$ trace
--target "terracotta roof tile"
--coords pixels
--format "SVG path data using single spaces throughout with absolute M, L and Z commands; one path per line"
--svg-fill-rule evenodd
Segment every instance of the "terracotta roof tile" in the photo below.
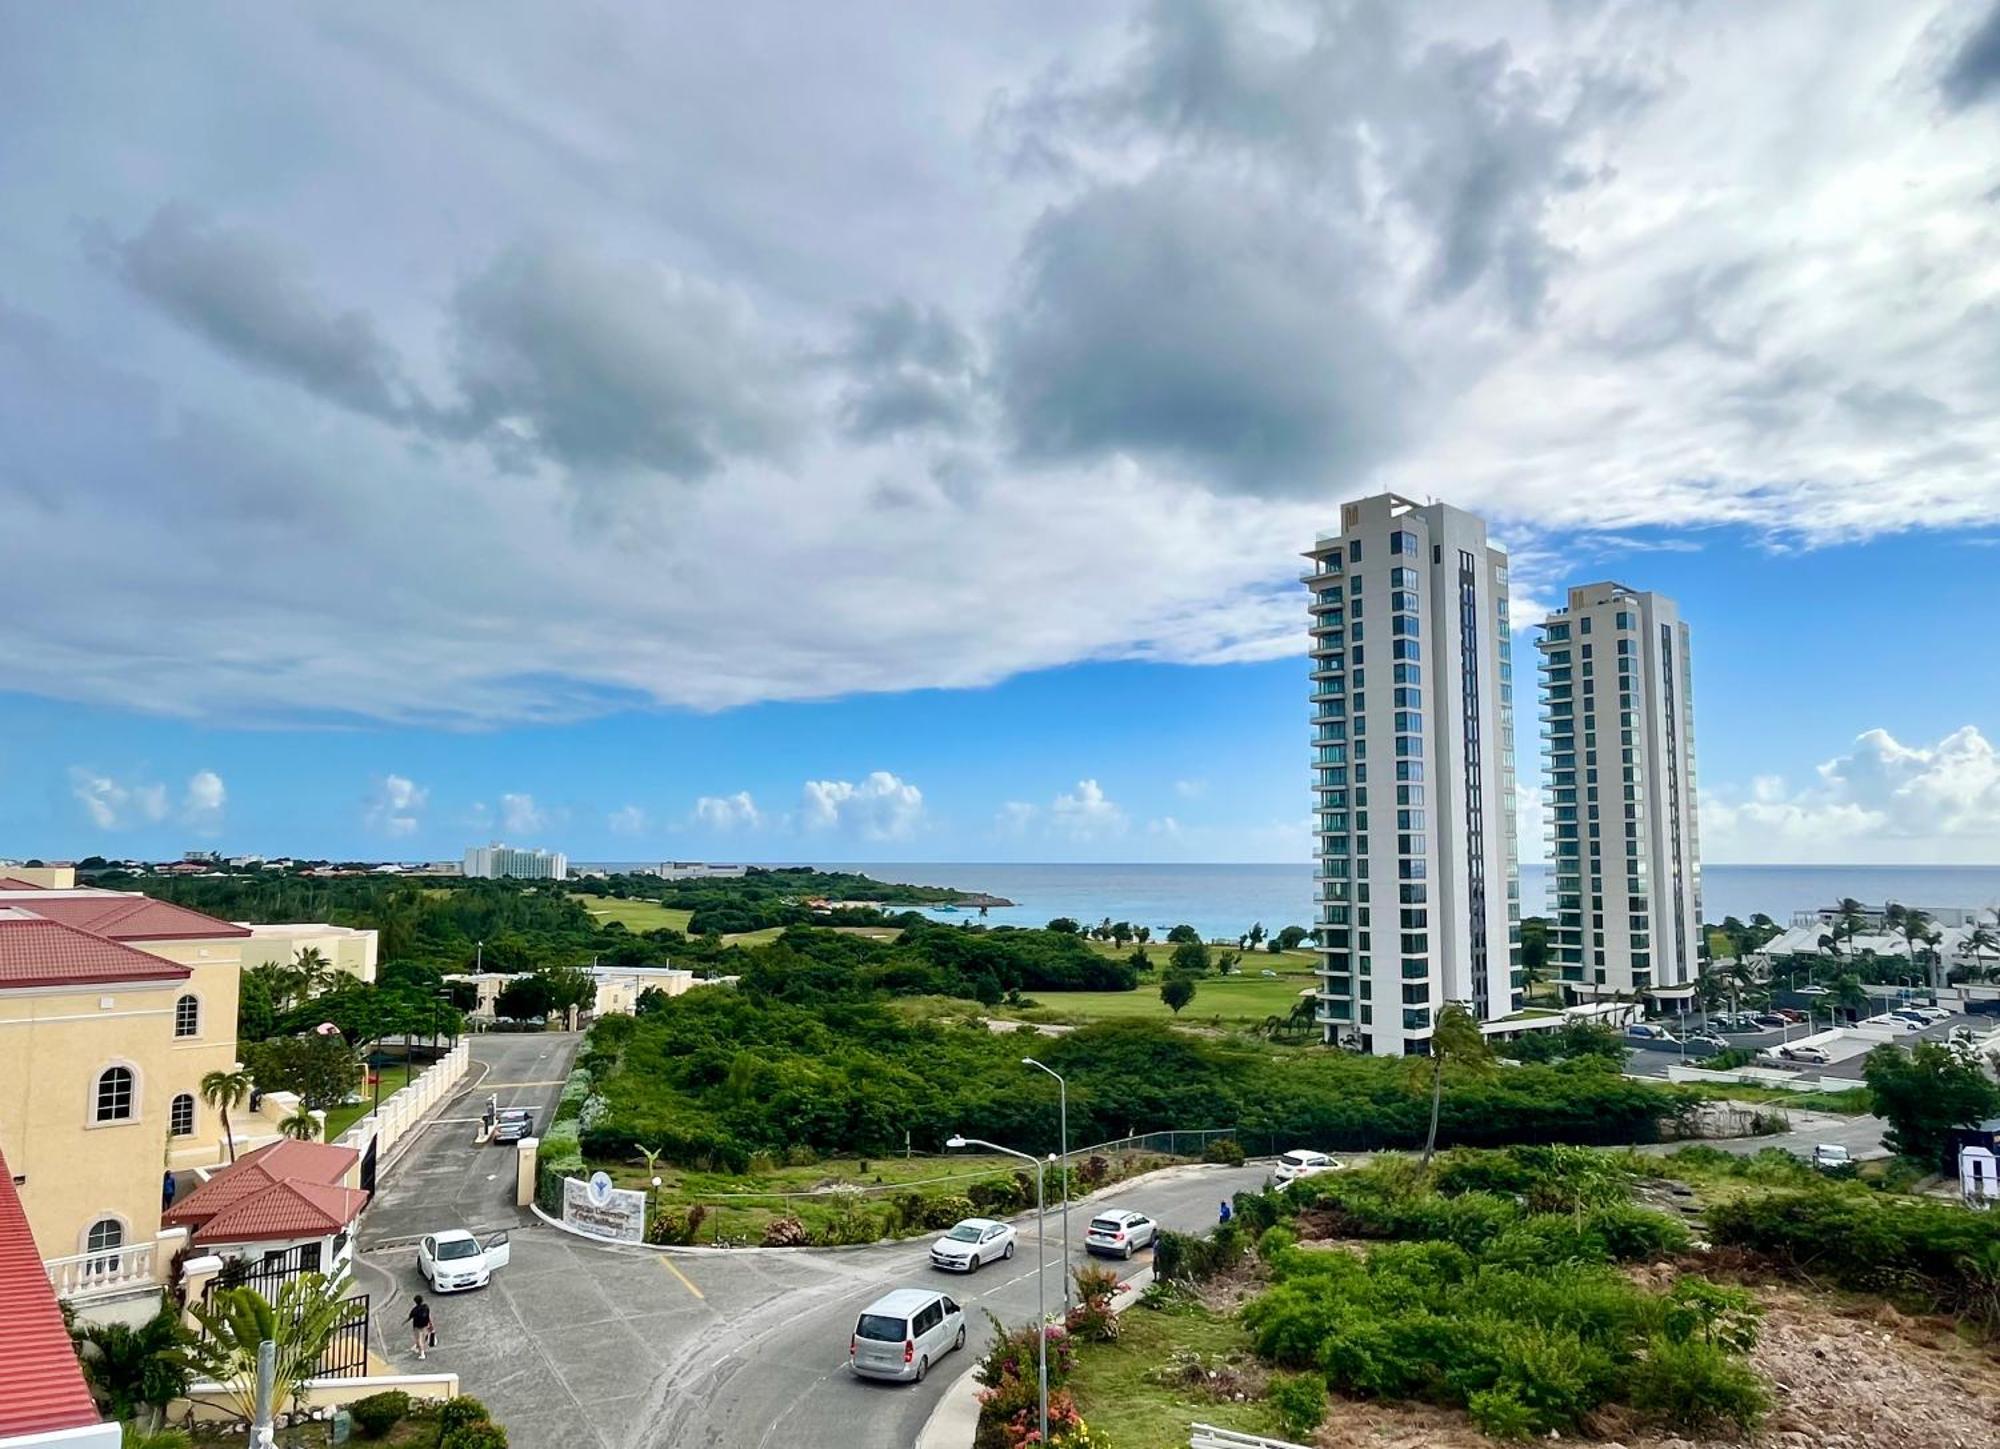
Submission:
M 0 989 L 91 984 L 141 980 L 187 980 L 191 969 L 85 931 L 8 906 L 0 906 Z
M 352 1224 L 371 1197 L 366 1191 L 289 1178 L 271 1184 L 220 1210 L 195 1232 L 192 1242 L 204 1245 L 330 1236 Z
M 358 1159 L 357 1151 L 328 1144 L 284 1139 L 243 1155 L 238 1161 L 222 1169 L 163 1214 L 163 1225 L 200 1227 L 227 1210 L 281 1182 L 292 1179 L 314 1185 L 337 1185 Z
M 17 907 L 76 928 L 121 941 L 233 938 L 250 937 L 249 929 L 176 904 L 139 895 L 118 892 L 80 891 L 39 893 L 32 899 L 11 902 Z
M 0 1156 L 0 1300 L 7 1308 L 0 1316 L 0 1441 L 100 1423 L 100 1418 L 86 1386 L 45 1269 L 4 1159 Z

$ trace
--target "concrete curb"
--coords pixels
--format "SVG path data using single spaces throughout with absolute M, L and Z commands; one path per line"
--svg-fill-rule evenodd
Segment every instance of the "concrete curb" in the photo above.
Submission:
M 868 1243 L 831 1246 L 806 1244 L 793 1247 L 742 1246 L 728 1247 L 689 1245 L 638 1244 L 609 1239 L 574 1228 L 553 1217 L 531 1201 L 529 1208 L 544 1224 L 598 1246 L 666 1254 L 696 1256 L 854 1252 L 890 1245 L 920 1242 L 926 1233 L 897 1238 L 883 1238 Z M 1166 1179 L 1170 1173 L 1188 1176 L 1214 1171 L 1238 1171 L 1223 1164 L 1179 1163 L 1127 1178 L 1069 1202 L 1073 1212 L 1103 1197 L 1141 1183 Z M 1033 1220 L 1036 1214 L 1031 1210 L 1004 1220 L 1018 1226 Z M 1060 1203 L 1048 1207 L 1047 1214 L 1059 1217 Z M 1246 1159 L 1246 1166 L 1265 1159 Z
M 975 1367 L 962 1375 L 949 1386 L 927 1419 L 916 1441 L 916 1449 L 968 1449 L 976 1433 L 980 1409 Z M 1153 1270 L 1148 1264 L 1126 1280 L 1127 1287 L 1113 1298 L 1113 1312 L 1121 1313 L 1131 1306 L 1153 1279 Z

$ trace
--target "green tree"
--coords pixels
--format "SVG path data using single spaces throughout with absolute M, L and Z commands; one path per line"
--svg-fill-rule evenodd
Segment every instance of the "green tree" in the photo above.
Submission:
M 1891 931 L 1904 939 L 1913 969 L 1929 964 L 1928 973 L 1934 991 L 1941 986 L 1940 972 L 1941 956 L 1933 949 L 1941 939 L 1928 914 L 1919 908 L 1890 903 L 1885 907 L 1885 921 Z
M 302 1108 L 283 1119 L 279 1124 L 279 1130 L 282 1135 L 293 1140 L 310 1141 L 318 1140 L 320 1132 L 320 1122 L 307 1110 Z
M 1075 935 L 1081 933 L 1081 927 L 1079 922 L 1073 918 L 1064 916 L 1052 919 L 1047 924 L 1046 930 L 1060 934 Z
M 1193 1000 L 1196 994 L 1196 980 L 1191 976 L 1178 971 L 1170 971 L 1160 986 L 1160 998 L 1176 1016 Z
M 189 1306 L 201 1330 L 200 1336 L 168 1352 L 169 1361 L 223 1388 L 225 1395 L 247 1424 L 253 1420 L 257 1403 L 259 1346 L 268 1339 L 277 1346 L 272 1404 L 298 1399 L 307 1380 L 315 1376 L 320 1359 L 335 1330 L 346 1320 L 345 1279 L 331 1280 L 318 1273 L 304 1273 L 283 1283 L 274 1303 L 252 1288 L 218 1290 L 209 1304 Z
M 516 976 L 502 987 L 497 997 L 496 1008 L 498 1014 L 518 1019 L 535 1020 L 545 1019 L 553 1008 L 553 997 L 548 981 L 538 974 Z
M 588 969 L 564 966 L 551 966 L 537 973 L 548 985 L 551 1009 L 562 1014 L 566 1025 L 574 1025 L 576 1013 L 591 1008 L 595 1004 L 597 989 L 596 979 Z
M 1251 951 L 1255 951 L 1266 938 L 1267 932 L 1261 922 L 1255 922 L 1247 933 L 1246 940 L 1247 948 Z
M 1493 1054 L 1466 1004 L 1448 1001 L 1439 1009 L 1431 1039 L 1431 1099 L 1428 1130 L 1422 1161 L 1426 1167 L 1434 1157 L 1440 1116 L 1445 1072 L 1447 1067 L 1467 1076 L 1483 1075 L 1492 1068 Z
M 1984 959 L 1989 954 L 2000 955 L 2000 935 L 1993 926 L 1980 922 L 1971 927 L 1961 945 L 1962 952 L 1973 959 L 1975 977 L 1985 976 Z
M 1280 948 L 1287 951 L 1297 949 L 1307 938 L 1309 934 L 1307 928 L 1290 924 L 1277 933 L 1276 941 Z
M 1840 974 L 1832 983 L 1831 1004 L 1849 1013 L 1856 1019 L 1867 1011 L 1869 1000 L 1860 978 L 1854 972 L 1848 971 Z
M 278 1009 L 270 994 L 268 983 L 253 970 L 242 973 L 239 979 L 239 1004 L 237 1034 L 239 1041 L 257 1041 L 272 1035 L 276 1029 Z
M 137 1328 L 118 1323 L 91 1323 L 73 1326 L 71 1332 L 84 1378 L 98 1404 L 111 1418 L 121 1421 L 140 1421 L 146 1429 L 157 1429 L 168 1405 L 186 1393 L 190 1375 L 167 1355 L 185 1343 L 186 1334 L 175 1311 L 165 1309 Z
M 259 1091 L 287 1091 L 298 1095 L 306 1108 L 325 1111 L 341 1103 L 359 1084 L 363 1071 L 361 1063 L 340 1034 L 311 1032 L 299 1036 L 281 1037 L 243 1048 L 244 1061 Z
M 1152 962 L 1144 945 L 1137 945 L 1127 959 L 1129 964 L 1136 971 L 1146 971 L 1152 969 Z
M 240 1106 L 252 1092 L 254 1084 L 251 1074 L 239 1066 L 227 1071 L 213 1070 L 203 1076 L 198 1089 L 203 1101 L 218 1110 L 225 1133 L 229 1161 L 234 1162 L 236 1157 L 230 1113 L 232 1109 Z
M 1871 1111 L 1891 1124 L 1883 1139 L 1895 1152 L 1934 1169 L 1946 1169 L 1945 1156 L 1949 1133 L 2000 1113 L 2000 1088 L 1989 1081 L 1975 1061 L 1939 1043 L 1918 1041 L 1908 1053 L 1887 1042 L 1868 1053 L 1863 1075 L 1871 1096 Z
M 1169 930 L 1166 939 L 1169 944 L 1192 943 L 1199 943 L 1201 938 L 1198 932 L 1191 926 L 1183 923 L 1176 925 Z
M 330 962 L 317 947 L 301 947 L 296 954 L 293 963 L 293 968 L 301 982 L 304 995 L 309 998 L 319 994 L 331 986 L 336 974 Z
M 1182 941 L 1174 947 L 1169 964 L 1171 971 L 1177 974 L 1195 977 L 1206 975 L 1211 968 L 1210 952 L 1206 944 L 1197 939 Z

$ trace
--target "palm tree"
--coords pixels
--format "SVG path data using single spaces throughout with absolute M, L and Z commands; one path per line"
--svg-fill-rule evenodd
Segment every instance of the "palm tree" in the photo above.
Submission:
M 301 979 L 304 995 L 309 998 L 318 994 L 329 984 L 333 974 L 333 968 L 323 953 L 316 947 L 302 947 L 295 956 L 293 967 Z
M 1431 1102 L 1428 1133 L 1422 1162 L 1427 1168 L 1434 1155 L 1440 1117 L 1443 1075 L 1447 1064 L 1478 1074 L 1490 1069 L 1494 1056 L 1468 1007 L 1460 1002 L 1447 1002 L 1439 1009 L 1431 1039 Z
M 1842 898 L 1837 904 L 1834 915 L 1834 934 L 1852 946 L 1852 942 L 1867 929 L 1866 910 L 1855 898 Z
M 279 1124 L 278 1130 L 283 1135 L 294 1140 L 307 1141 L 319 1140 L 320 1122 L 307 1110 L 302 1108 L 283 1119 Z
M 334 1333 L 349 1317 L 344 1298 L 346 1281 L 308 1271 L 284 1282 L 274 1303 L 252 1288 L 230 1288 L 215 1293 L 210 1303 L 188 1307 L 202 1333 L 190 1346 L 169 1353 L 170 1360 L 186 1366 L 201 1378 L 220 1385 L 246 1424 L 254 1422 L 258 1400 L 258 1361 L 260 1344 L 269 1340 L 277 1346 L 271 1404 L 298 1397 L 306 1381 L 317 1375 L 319 1362 Z
M 1894 932 L 1905 939 L 1913 971 L 1927 958 L 1933 967 L 1928 972 L 1934 992 L 1940 985 L 1936 966 L 1942 959 L 1926 948 L 1934 946 L 1941 940 L 1941 933 L 1937 931 L 1927 913 L 1918 908 L 1889 903 L 1885 909 L 1885 920 Z
M 1831 1004 L 1849 1012 L 1857 1019 L 1868 1007 L 1868 997 L 1858 976 L 1851 972 L 1844 972 L 1834 980 Z
M 1972 926 L 1960 945 L 1961 954 L 1969 954 L 1973 957 L 1975 978 L 1984 975 L 1984 956 L 1989 953 L 2000 954 L 2000 932 L 1980 921 Z
M 254 1084 L 250 1074 L 239 1065 L 228 1071 L 217 1070 L 207 1073 L 201 1080 L 199 1086 L 200 1095 L 207 1104 L 218 1109 L 225 1132 L 229 1161 L 233 1163 L 237 1159 L 229 1110 L 242 1104 L 252 1093 Z

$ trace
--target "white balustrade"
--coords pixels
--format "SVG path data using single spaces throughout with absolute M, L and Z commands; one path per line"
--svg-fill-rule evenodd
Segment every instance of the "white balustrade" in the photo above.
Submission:
M 139 1243 L 92 1253 L 80 1254 L 44 1261 L 56 1297 L 75 1300 L 155 1285 L 155 1248 L 153 1243 Z

